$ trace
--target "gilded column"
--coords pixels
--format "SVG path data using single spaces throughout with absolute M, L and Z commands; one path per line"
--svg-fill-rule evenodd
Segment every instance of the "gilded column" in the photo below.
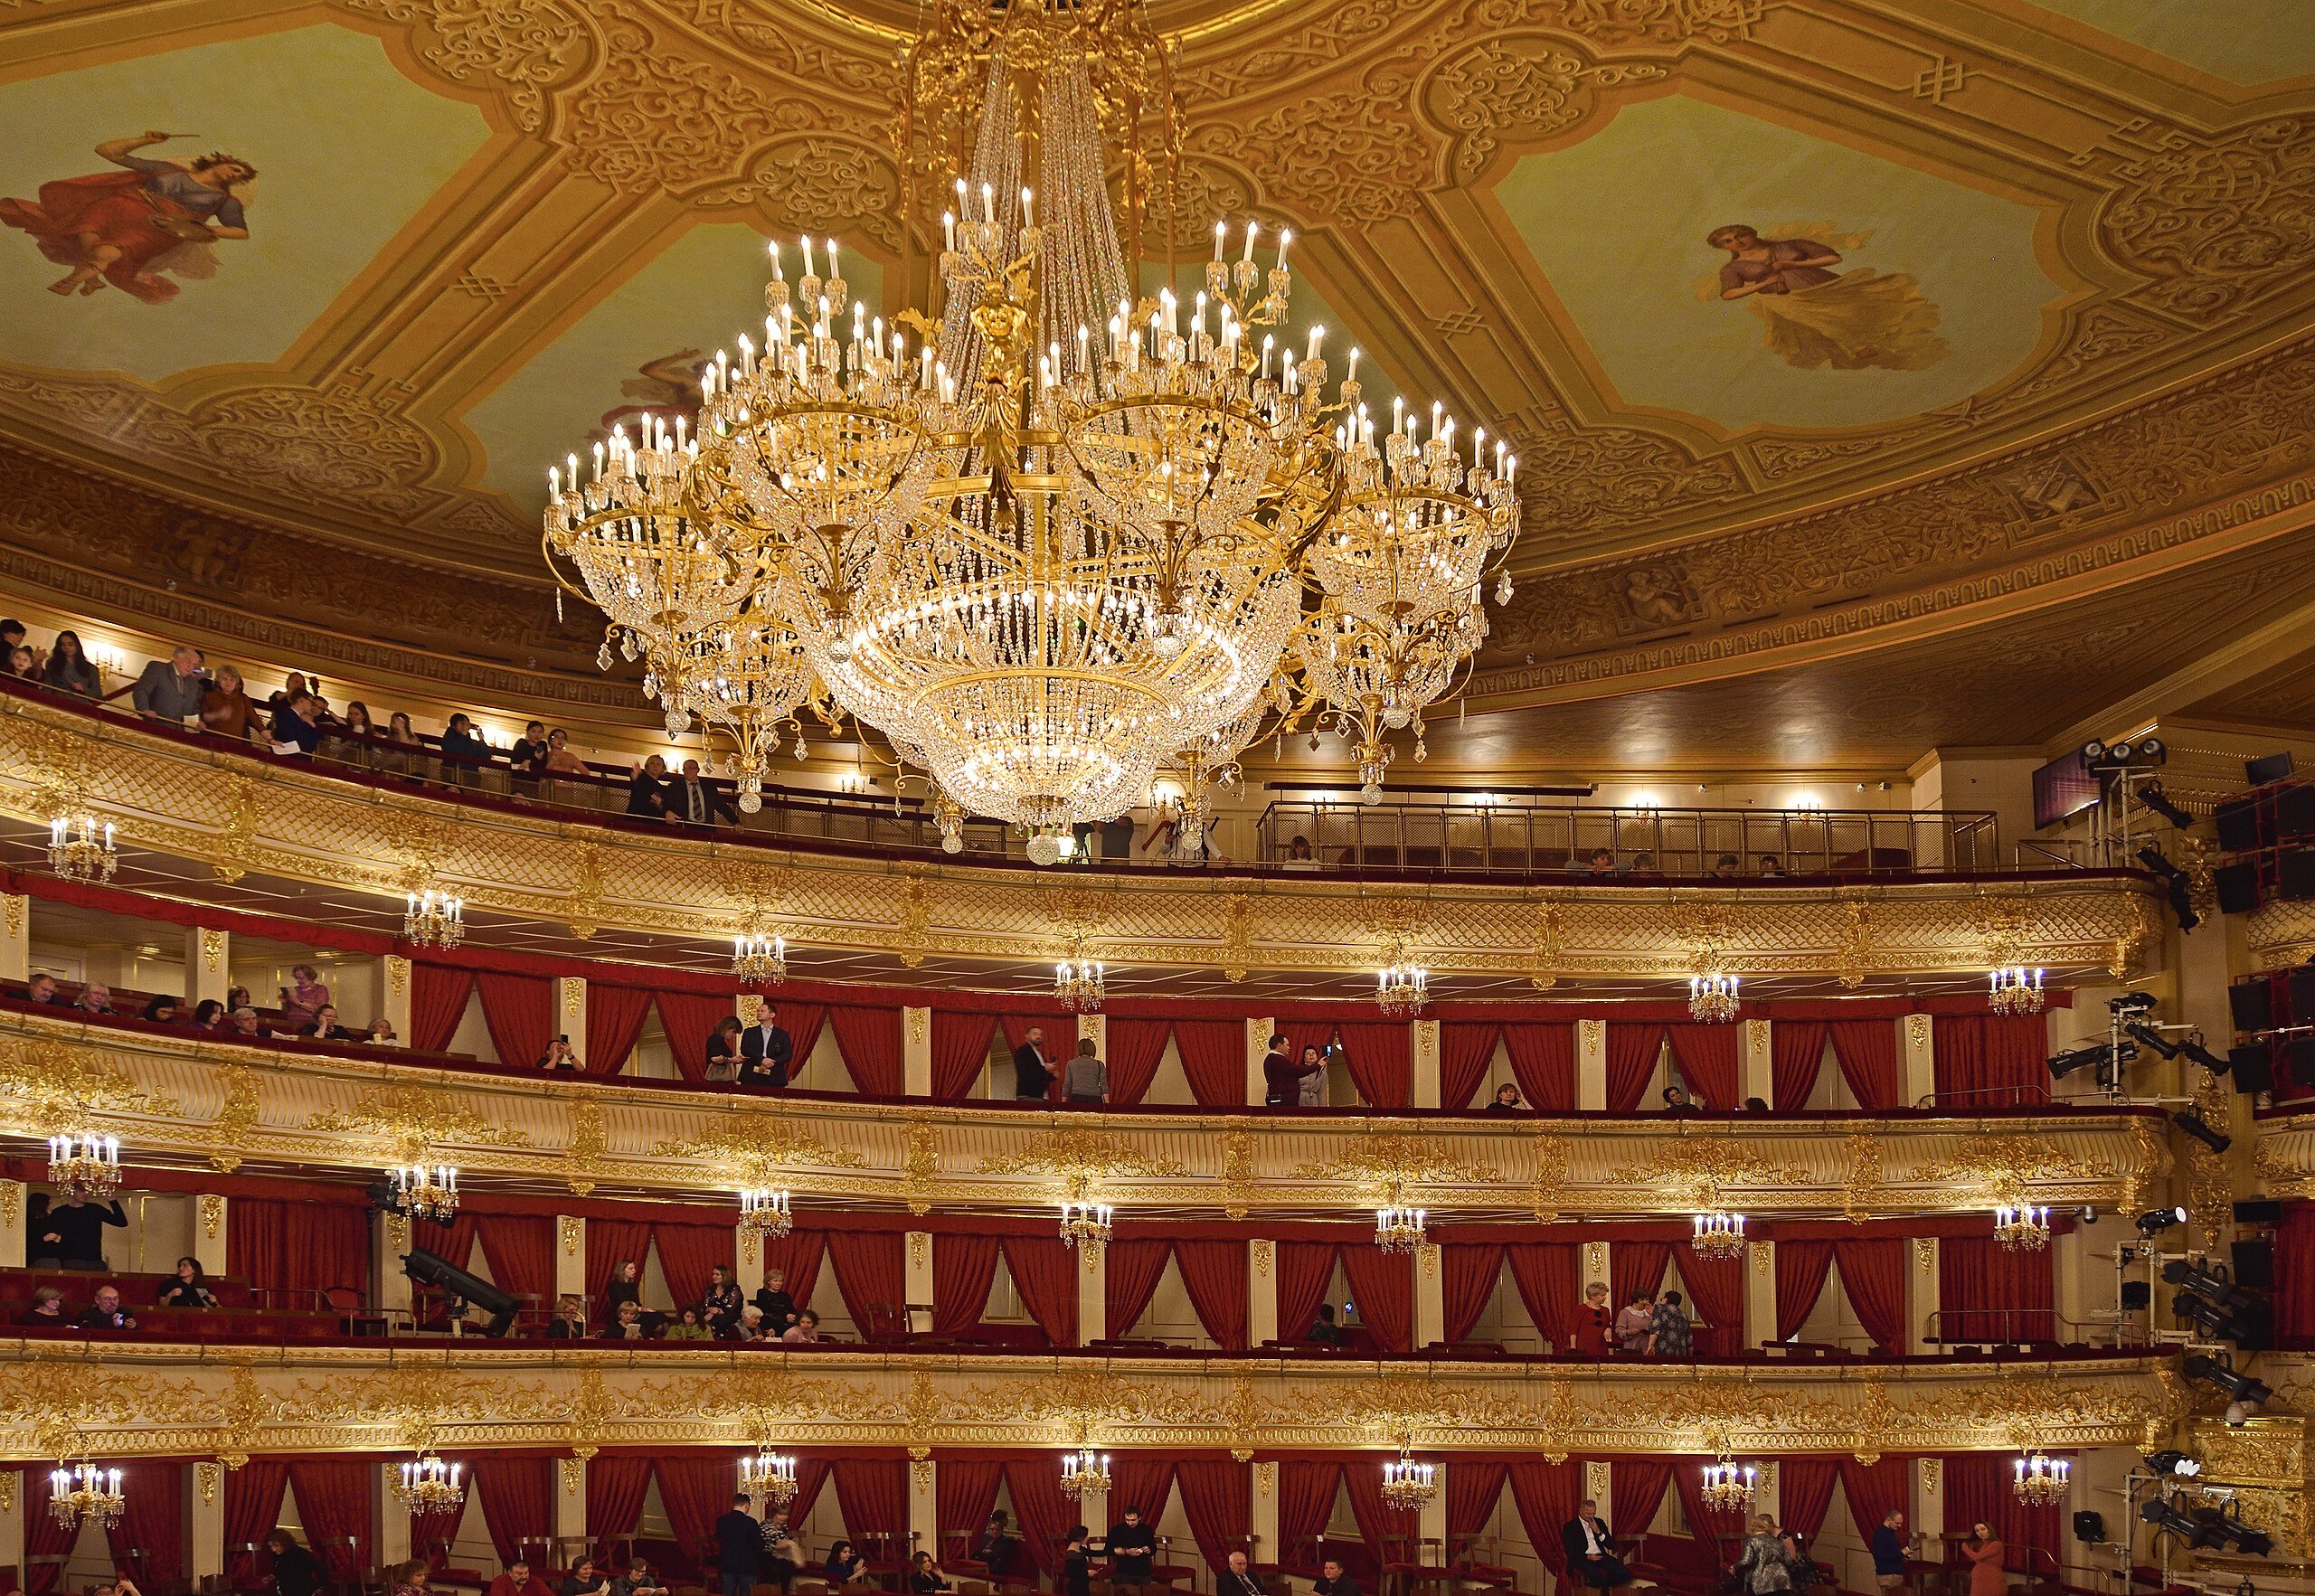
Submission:
M 912 1461 L 909 1472 L 909 1525 L 912 1551 L 923 1550 L 932 1552 L 936 1564 L 941 1561 L 939 1544 L 937 1483 L 938 1462 L 929 1458 Z
M 930 1029 L 931 1010 L 925 1007 L 907 1007 L 902 1010 L 903 1069 L 903 1091 L 910 1098 L 929 1099 L 932 1094 L 931 1048 Z
M 1605 1084 L 1606 1064 L 1605 1020 L 1587 1018 L 1577 1022 L 1575 1069 L 1576 1106 L 1581 1110 L 1604 1110 L 1607 1106 Z
M 1742 1024 L 1742 1041 L 1740 1097 L 1746 1099 L 1756 1097 L 1764 1101 L 1773 1101 L 1773 1083 L 1771 1022 L 1766 1019 L 1746 1019 Z M 1712 1105 L 1716 1108 L 1730 1109 L 1739 1105 Z
M 1106 1337 L 1106 1248 L 1097 1246 L 1079 1249 L 1083 1253 L 1078 1273 L 1078 1346 L 1087 1346 Z M 1089 1525 L 1101 1521 L 1089 1518 Z
M 408 958 L 397 955 L 388 955 L 381 960 L 378 1012 L 384 1017 L 405 1045 L 414 1045 L 411 1034 L 412 1006 L 412 965 Z
M 1437 1242 L 1425 1242 L 1419 1247 L 1415 1260 L 1413 1345 L 1417 1348 L 1444 1342 L 1443 1286 L 1441 1247 Z
M 1275 1241 L 1264 1239 L 1251 1241 L 1248 1250 L 1249 1288 L 1248 1346 L 1259 1348 L 1265 1341 L 1274 1341 L 1278 1336 L 1277 1297 L 1275 1284 Z
M 214 1461 L 193 1463 L 194 1487 L 190 1506 L 187 1550 L 190 1561 L 184 1572 L 194 1582 L 225 1573 L 223 1467 Z
M 1441 1067 L 1440 1023 L 1434 1019 L 1413 1021 L 1412 1053 L 1413 1072 L 1411 1103 L 1416 1109 L 1439 1109 L 1441 1105 Z
M 1095 1055 L 1106 1061 L 1108 1057 L 1106 1033 L 1106 1016 L 1098 1013 L 1079 1015 L 1076 1033 L 1078 1041 L 1091 1040 L 1094 1044 Z
M 555 1289 L 558 1295 L 585 1295 L 586 1284 L 585 1221 L 581 1215 L 558 1214 L 555 1218 Z
M 19 1261 L 26 1257 L 25 1223 L 27 1187 L 24 1183 L 13 1180 L 0 1180 L 0 1256 Z
M 931 1312 L 935 1303 L 932 1251 L 935 1238 L 929 1232 L 911 1232 L 904 1233 L 904 1279 L 903 1303 L 908 1306 L 912 1328 L 929 1333 L 931 1327 Z M 919 1308 L 925 1309 L 924 1322 L 920 1325 L 914 1323 Z
M 1942 1459 L 1935 1457 L 1916 1458 L 1912 1466 L 1914 1507 L 1910 1526 L 1916 1534 L 1930 1542 L 1933 1550 L 1936 1538 L 1945 1533 L 1946 1525 L 1943 1500 Z M 1969 1526 L 1965 1525 L 1960 1527 L 1965 1533 Z
M 578 1457 L 557 1459 L 553 1491 L 553 1533 L 556 1540 L 570 1543 L 569 1548 L 555 1548 L 558 1557 L 574 1554 L 576 1547 L 586 1544 L 587 1459 Z
M 587 983 L 583 977 L 563 977 L 556 980 L 557 1013 L 556 1031 L 570 1040 L 582 1064 L 591 1057 L 591 1039 L 588 1034 L 587 1016 Z
M 1253 1544 L 1249 1561 L 1258 1565 L 1277 1563 L 1282 1555 L 1279 1544 L 1280 1510 L 1277 1484 L 1279 1464 L 1273 1460 L 1260 1460 L 1252 1465 L 1253 1491 L 1251 1531 Z
M 203 1193 L 194 1196 L 194 1222 L 192 1236 L 192 1252 L 204 1272 L 222 1277 L 232 1274 L 227 1243 L 229 1230 L 227 1220 L 229 1198 L 220 1194 Z
M 381 1462 L 373 1472 L 373 1522 L 377 1525 L 379 1562 L 385 1567 L 409 1561 L 412 1555 L 410 1513 L 393 1496 L 392 1487 L 398 1480 L 399 1460 Z
M 20 1476 L 13 1465 L 6 1470 L 10 1487 L 0 1497 L 0 1563 L 21 1570 L 24 1566 L 25 1497 L 30 1481 L 38 1478 L 36 1470 Z
M 30 977 L 29 941 L 31 899 L 25 894 L 0 894 L 0 979 L 22 982 Z
M 1928 1014 L 1911 1014 L 1898 1016 L 1894 1023 L 1898 1026 L 1904 1106 L 1911 1106 L 1932 1098 L 1935 1092 L 1932 1019 Z
M 186 929 L 184 967 L 187 972 L 187 1000 L 195 1005 L 206 999 L 223 1003 L 232 986 L 230 972 L 230 933 L 222 930 L 197 926 Z
M 1250 1018 L 1246 1022 L 1247 1104 L 1259 1106 L 1264 1102 L 1267 1088 L 1261 1063 L 1268 1052 L 1268 1039 L 1277 1029 L 1273 1017 Z
M 1935 1236 L 1913 1237 L 1907 1274 L 1909 1315 L 1904 1330 L 1910 1345 L 1891 1350 L 1901 1353 L 1931 1349 L 1918 1338 L 1938 1336 L 1941 1333 L 1937 1321 L 1941 1298 L 1939 1241 Z
M 1734 1351 L 1749 1352 L 1777 1337 L 1777 1326 L 1774 1242 L 1757 1240 L 1750 1244 L 1745 1261 L 1745 1306 L 1742 1334 Z
M 372 1300 L 382 1309 L 409 1311 L 413 1301 L 411 1283 L 401 1264 L 412 1245 L 409 1232 L 409 1222 L 402 1216 L 373 1212 L 370 1216 L 373 1231 L 373 1257 L 374 1261 L 376 1289 Z

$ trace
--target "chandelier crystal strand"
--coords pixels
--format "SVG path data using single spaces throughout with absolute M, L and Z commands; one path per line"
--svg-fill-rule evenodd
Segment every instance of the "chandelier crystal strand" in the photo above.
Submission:
M 97 821 L 92 816 L 85 815 L 52 818 L 46 855 L 52 871 L 61 878 L 83 882 L 111 881 L 118 868 L 115 823 Z
M 1058 1487 L 1063 1494 L 1074 1499 L 1088 1494 L 1107 1492 L 1112 1487 L 1109 1455 L 1094 1453 L 1090 1447 L 1082 1447 L 1063 1458 Z
M 395 1194 L 397 1210 L 407 1216 L 449 1223 L 459 1207 L 457 1168 L 446 1165 L 428 1166 L 396 1166 L 387 1172 Z
M 447 1515 L 458 1509 L 464 1501 L 463 1464 L 447 1462 L 430 1452 L 421 1452 L 415 1459 L 403 1461 L 392 1488 L 395 1497 L 411 1515 L 430 1514 Z
M 2028 969 L 2017 967 L 1997 968 L 1990 973 L 1989 1007 L 1996 1015 L 2020 1015 L 2040 1013 L 2044 1009 L 2043 979 L 2046 971 L 2039 968 Z
M 1750 1502 L 1757 1485 L 1758 1469 L 1754 1465 L 1736 1465 L 1724 1454 L 1703 1469 L 1702 1497 L 1706 1508 L 1733 1513 L 1743 1511 Z
M 742 1458 L 739 1463 L 739 1490 L 770 1507 L 783 1507 L 794 1499 L 798 1487 L 798 1461 L 793 1456 L 780 1454 L 765 1447 L 751 1457 Z
M 1689 1011 L 1693 1019 L 1704 1023 L 1728 1023 L 1739 1018 L 1739 977 L 1718 973 L 1690 977 Z
M 50 1512 L 58 1525 L 68 1531 L 87 1521 L 109 1530 L 119 1522 L 126 1509 L 120 1468 L 103 1469 L 85 1461 L 69 1466 L 61 1462 L 51 1474 Z
M 734 937 L 732 973 L 743 986 L 777 986 L 786 981 L 787 970 L 784 938 L 778 935 L 760 933 L 743 933 Z
M 1692 1245 L 1697 1255 L 1710 1259 L 1732 1259 L 1742 1255 L 1746 1245 L 1744 1215 L 1734 1213 L 1713 1212 L 1695 1214 Z
M 51 1138 L 48 1177 L 60 1195 L 99 1202 L 109 1199 L 118 1190 L 122 1179 L 118 1137 L 85 1132 L 79 1135 L 58 1135 Z
M 1385 1461 L 1383 1466 L 1384 1478 L 1380 1494 L 1385 1506 L 1398 1511 L 1420 1511 L 1436 1494 L 1435 1465 L 1413 1461 L 1403 1447 L 1395 1459 Z
M 749 1187 L 739 1192 L 740 1214 L 739 1228 L 742 1234 L 759 1242 L 788 1236 L 792 1232 L 793 1222 L 789 1194 L 784 1190 Z
M 2050 1459 L 2037 1449 L 2014 1459 L 2013 1495 L 2030 1506 L 2048 1506 L 2065 1499 L 2070 1485 L 2071 1461 L 2065 1459 Z
M 430 890 L 407 894 L 403 937 L 415 947 L 455 949 L 463 940 L 463 899 Z
M 1422 1245 L 1427 1236 L 1427 1210 L 1392 1203 L 1376 1209 L 1375 1245 L 1386 1253 L 1413 1254 Z

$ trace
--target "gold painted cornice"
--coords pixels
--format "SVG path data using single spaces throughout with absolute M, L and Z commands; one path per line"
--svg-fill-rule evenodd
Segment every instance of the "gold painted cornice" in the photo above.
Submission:
M 1364 972 L 1401 939 L 1419 947 L 1434 974 L 1526 977 L 1543 989 L 1565 977 L 1666 979 L 1694 974 L 1701 960 L 1744 978 L 1834 975 L 1847 986 L 2016 963 L 2140 976 L 2163 942 L 2162 902 L 2150 882 L 2081 874 L 1857 885 L 1589 888 L 1579 884 L 1446 885 L 1152 871 L 1101 875 L 840 855 L 630 832 L 383 792 L 298 768 L 265 764 L 13 697 L 0 702 L 0 810 L 43 825 L 68 803 L 118 824 L 123 842 L 209 865 L 229 882 L 247 873 L 391 897 L 426 884 L 454 890 L 473 908 L 567 925 L 581 938 L 607 927 L 694 940 L 751 929 L 769 915 L 797 942 L 888 956 L 910 968 L 943 957 L 1030 963 L 1068 957 L 1080 932 L 1096 958 L 1144 968 L 1216 968 L 1235 982 L 1253 970 Z
M 2190 1405 L 2168 1358 L 2128 1358 L 2014 1365 L 1777 1365 L 1724 1368 L 1615 1363 L 1536 1366 L 1442 1362 L 1402 1369 L 1251 1359 L 1039 1359 L 830 1350 L 808 1355 L 404 1341 L 361 1349 L 112 1343 L 0 1342 L 0 1458 L 52 1459 L 65 1436 L 103 1457 L 394 1451 L 525 1447 L 590 1452 L 606 1447 L 905 1446 L 921 1456 L 938 1447 L 1226 1449 L 1243 1458 L 1266 1450 L 1392 1448 L 1405 1440 L 1420 1450 L 1651 1453 L 1888 1453 L 2016 1449 L 2022 1436 L 2050 1448 L 2158 1444 Z
M 1799 1124 L 1595 1118 L 1422 1122 L 1358 1116 L 1051 1113 L 1008 1109 L 749 1099 L 544 1077 L 513 1077 L 282 1054 L 185 1037 L 120 1034 L 27 1015 L 0 1015 L 0 1133 L 43 1138 L 65 1120 L 119 1135 L 129 1164 L 370 1176 L 385 1166 L 425 1157 L 455 1163 L 474 1187 L 644 1195 L 716 1202 L 773 1177 L 799 1195 L 891 1211 L 1035 1212 L 1069 1192 L 1141 1212 L 1339 1216 L 1370 1208 L 1385 1190 L 1441 1215 L 1525 1217 L 1687 1214 L 1704 1202 L 1764 1216 L 1942 1214 L 2019 1201 L 2140 1210 L 2171 1165 L 2159 1118 L 2124 1111 Z M 33 1084 L 55 1078 L 85 1083 L 80 1098 L 62 1105 Z

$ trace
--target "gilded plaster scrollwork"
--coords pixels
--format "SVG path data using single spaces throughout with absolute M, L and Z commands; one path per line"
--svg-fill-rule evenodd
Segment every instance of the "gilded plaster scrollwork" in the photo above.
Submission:
M 732 1176 L 740 1186 L 761 1186 L 779 1183 L 795 1170 L 855 1169 L 866 1167 L 866 1157 L 853 1148 L 836 1147 L 795 1124 L 791 1117 L 781 1113 L 732 1110 L 695 1138 L 656 1142 L 650 1149 L 654 1157 L 713 1162 Z
M 174 1100 L 139 1087 L 128 1075 L 60 1042 L 15 1038 L 0 1040 L 0 1116 L 24 1133 L 40 1138 L 84 1131 L 99 1119 L 124 1115 L 175 1117 L 182 1111 Z
M 453 1144 L 493 1147 L 524 1147 L 531 1144 L 525 1132 L 495 1122 L 458 1100 L 447 1084 L 417 1083 L 380 1085 L 362 1093 L 349 1108 L 310 1115 L 304 1127 L 308 1130 L 354 1133 L 386 1145 L 400 1163 L 421 1162 L 430 1147 Z

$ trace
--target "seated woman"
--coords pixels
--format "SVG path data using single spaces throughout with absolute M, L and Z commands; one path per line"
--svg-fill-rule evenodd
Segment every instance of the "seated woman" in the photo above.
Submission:
M 175 996 L 156 996 L 150 999 L 140 1012 L 140 1017 L 149 1022 L 159 1024 L 174 1024 L 177 1021 L 179 1003 Z
M 744 1299 L 729 1269 L 720 1264 L 713 1267 L 710 1283 L 701 1301 L 702 1318 L 711 1333 L 720 1336 L 729 1336 L 736 1327 Z
M 858 1554 L 850 1539 L 839 1538 L 831 1547 L 824 1565 L 824 1573 L 830 1586 L 836 1588 L 865 1581 L 867 1571 L 867 1560 Z
M 578 1295 L 566 1293 L 559 1297 L 545 1332 L 547 1338 L 580 1340 L 587 1337 L 588 1332 L 583 1301 Z
M 429 1596 L 430 1566 L 424 1559 L 415 1559 L 395 1565 L 388 1571 L 390 1596 Z
M 780 1338 L 784 1344 L 817 1344 L 822 1340 L 819 1331 L 819 1317 L 815 1311 L 806 1308 L 798 1316 L 797 1323 L 789 1327 Z
M 115 1012 L 109 986 L 101 982 L 91 981 L 87 983 L 71 1006 L 73 1009 L 94 1014 L 111 1014 Z M 144 1017 L 152 1018 L 149 1004 Z
M 158 1294 L 156 1300 L 161 1307 L 192 1308 L 213 1308 L 219 1306 L 218 1299 L 207 1285 L 202 1267 L 196 1259 L 187 1256 L 177 1260 L 174 1279 Z
M 205 1031 L 215 1031 L 222 1029 L 226 1023 L 226 1012 L 223 1005 L 216 999 L 202 999 L 193 1011 L 189 1022 L 193 1027 Z
M 61 1326 L 67 1322 L 61 1289 L 52 1286 L 42 1286 L 34 1289 L 30 1305 L 18 1315 L 17 1324 L 29 1327 Z
M 632 1299 L 618 1303 L 614 1317 L 603 1333 L 602 1339 L 637 1341 L 650 1338 L 638 1304 Z
M 565 1579 L 560 1584 L 557 1596 L 611 1596 L 609 1578 L 599 1570 L 593 1557 L 582 1554 L 573 1564 Z
M 671 1596 L 670 1588 L 641 1556 L 630 1554 L 626 1572 L 610 1580 L 610 1596 Z
M 950 1582 L 929 1552 L 918 1550 L 912 1558 L 908 1586 L 910 1596 L 931 1596 L 952 1590 Z
M 716 1338 L 713 1332 L 703 1320 L 700 1308 L 687 1304 L 679 1310 L 676 1322 L 666 1328 L 664 1339 L 672 1342 L 710 1342 Z

